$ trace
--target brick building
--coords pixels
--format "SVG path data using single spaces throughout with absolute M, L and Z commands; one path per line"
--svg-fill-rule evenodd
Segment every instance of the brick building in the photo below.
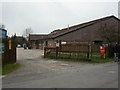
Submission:
M 42 34 L 30 34 L 29 37 L 29 41 L 32 47 L 32 49 L 43 49 L 44 43 L 44 39 L 47 38 L 48 35 Z
M 57 42 L 61 41 L 62 42 L 66 42 L 68 43 L 78 41 L 76 42 L 89 43 L 99 43 L 101 44 L 103 42 L 109 43 L 107 42 L 109 41 L 104 38 L 105 36 L 102 36 L 102 34 L 105 35 L 106 32 L 106 36 L 107 36 L 111 35 L 111 41 L 114 38 L 115 41 L 119 41 L 120 40 L 120 36 L 119 32 L 120 32 L 119 26 L 120 26 L 119 24 L 120 20 L 114 16 L 110 16 L 106 17 L 95 20 L 80 24 L 68 27 L 69 28 L 60 29 L 62 30 L 56 30 L 52 32 L 49 34 L 43 36 L 41 35 L 35 35 L 34 38 L 38 43 L 43 43 L 38 46 L 42 45 L 42 47 L 45 46 L 51 47 L 55 47 Z M 111 32 L 116 32 L 114 33 L 118 35 L 115 35 Z M 35 45 L 34 43 L 33 47 Z M 32 40 L 31 38 L 30 40 Z M 112 42 L 114 42 L 113 40 Z

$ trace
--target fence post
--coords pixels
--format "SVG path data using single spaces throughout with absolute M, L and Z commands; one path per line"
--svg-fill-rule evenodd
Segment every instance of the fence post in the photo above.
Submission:
M 46 47 L 44 47 L 44 59 L 46 56 Z
M 89 44 L 88 47 L 87 57 L 89 60 Z
M 89 44 L 89 48 L 90 56 L 89 58 L 91 61 L 92 57 L 92 44 Z
M 104 59 L 106 59 L 106 46 L 105 48 Z
M 56 47 L 56 59 L 58 55 L 58 47 Z
M 88 44 L 88 56 L 87 56 L 90 61 L 92 58 L 92 49 L 91 44 Z

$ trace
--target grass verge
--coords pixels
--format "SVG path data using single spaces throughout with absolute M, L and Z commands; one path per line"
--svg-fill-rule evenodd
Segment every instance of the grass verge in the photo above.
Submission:
M 98 58 L 96 59 L 94 59 L 90 62 L 93 63 L 102 63 L 113 62 L 113 58 L 108 58 L 104 59 Z
M 83 60 L 79 60 L 67 59 L 56 59 L 60 61 L 71 62 L 80 62 L 85 63 L 89 63 L 93 64 L 91 63 L 100 64 L 110 62 L 112 62 L 114 60 L 109 58 L 107 59 L 93 59 L 90 61 Z
M 10 73 L 16 70 L 20 67 L 20 64 L 16 63 L 17 64 L 7 64 L 2 67 L 2 72 L 1 70 L 3 76 L 4 75 L 5 75 Z

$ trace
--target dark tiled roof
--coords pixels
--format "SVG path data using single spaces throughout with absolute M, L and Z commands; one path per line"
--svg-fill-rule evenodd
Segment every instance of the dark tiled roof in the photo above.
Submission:
M 55 38 L 68 33 L 72 32 L 81 28 L 83 28 L 90 25 L 97 23 L 103 20 L 109 19 L 110 18 L 114 18 L 120 20 L 114 16 L 109 16 L 107 17 L 106 17 L 94 20 L 84 23 L 72 26 L 68 28 L 65 28 L 60 30 L 56 30 L 52 32 L 49 34 L 44 34 L 46 35 L 42 34 L 31 34 L 30 36 L 30 40 L 37 40 L 46 39 L 50 39 Z
M 31 34 L 29 35 L 29 39 L 30 41 L 34 40 L 38 40 L 47 38 L 49 36 L 46 34 Z
M 83 27 L 85 27 L 99 22 L 110 18 L 115 18 L 119 20 L 119 19 L 114 16 L 110 16 L 106 17 L 98 19 L 84 23 L 72 26 L 71 27 L 62 29 L 54 34 L 48 34 L 51 35 L 52 38 L 58 37 L 65 34 L 72 32 Z

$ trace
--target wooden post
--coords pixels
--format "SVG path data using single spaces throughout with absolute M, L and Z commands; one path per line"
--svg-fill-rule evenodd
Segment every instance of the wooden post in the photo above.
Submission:
M 106 46 L 105 48 L 104 59 L 106 59 Z
M 44 59 L 46 56 L 46 47 L 44 47 Z
M 56 59 L 58 55 L 58 47 L 56 47 Z
M 92 57 L 92 44 L 89 44 L 89 48 L 90 56 L 89 58 L 91 61 Z
M 90 61 L 92 58 L 92 48 L 90 43 L 88 46 L 88 56 L 87 56 Z
M 59 49 L 61 52 L 61 39 L 59 42 Z
M 88 47 L 87 57 L 89 60 L 90 55 L 89 57 L 89 44 Z

